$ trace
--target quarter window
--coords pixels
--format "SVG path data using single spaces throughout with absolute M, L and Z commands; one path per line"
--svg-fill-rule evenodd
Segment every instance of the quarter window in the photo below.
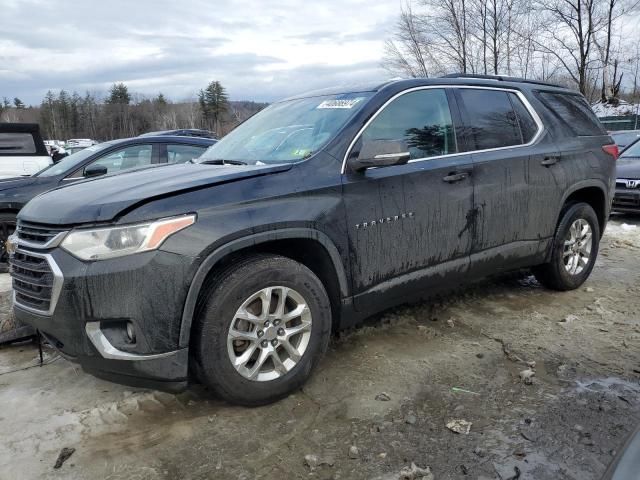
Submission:
M 363 141 L 372 140 L 379 140 L 402 141 L 406 143 L 412 159 L 433 157 L 457 152 L 457 147 L 452 119 L 445 90 L 440 89 L 429 89 L 411 92 L 400 96 L 386 107 L 371 123 L 364 131 L 362 135 Z
M 582 95 L 560 92 L 539 92 L 538 96 L 555 114 L 560 116 L 575 135 L 580 136 L 595 136 L 606 135 L 606 132 Z
M 166 146 L 167 150 L 167 161 L 169 164 L 180 163 L 185 163 L 202 155 L 207 148 L 206 146 L 199 146 L 179 144 L 170 144 Z
M 523 143 L 518 121 L 507 92 L 481 89 L 461 89 L 460 94 L 466 113 L 465 128 L 473 141 L 472 149 L 481 150 L 519 145 Z

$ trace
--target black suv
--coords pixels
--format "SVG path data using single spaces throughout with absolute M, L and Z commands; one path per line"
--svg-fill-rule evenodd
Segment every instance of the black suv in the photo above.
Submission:
M 184 164 L 79 183 L 39 195 L 21 211 L 11 257 L 16 317 L 38 328 L 54 346 L 94 375 L 124 383 L 176 391 L 195 378 L 229 401 L 252 406 L 276 400 L 300 386 L 318 364 L 333 331 L 350 326 L 377 311 L 502 271 L 531 266 L 540 282 L 555 290 L 578 288 L 592 271 L 614 193 L 616 148 L 582 96 L 562 87 L 513 79 L 461 78 L 405 80 L 358 88 L 320 91 L 277 102 L 251 118 L 205 152 L 198 164 Z

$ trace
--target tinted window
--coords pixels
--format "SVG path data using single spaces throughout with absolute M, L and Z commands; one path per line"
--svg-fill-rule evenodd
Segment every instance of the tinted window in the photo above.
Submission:
M 408 93 L 399 97 L 386 107 L 365 130 L 362 135 L 363 140 L 388 140 L 405 141 L 411 154 L 411 159 L 431 157 L 457 152 L 454 128 L 445 91 L 441 89 L 429 89 Z
M 465 130 L 469 132 L 475 145 L 473 149 L 480 150 L 510 146 L 522 144 L 522 139 L 516 116 L 507 92 L 500 91 L 473 89 L 461 89 L 459 93 L 466 111 Z
M 514 92 L 509 94 L 512 104 L 521 131 L 523 143 L 529 143 L 534 137 L 538 130 L 538 126 L 533 118 L 518 96 Z
M 556 115 L 560 116 L 575 135 L 582 136 L 603 135 L 607 134 L 600 124 L 597 118 L 586 101 L 581 95 L 553 92 L 538 92 L 540 98 Z
M 170 144 L 166 146 L 167 150 L 167 163 L 185 163 L 200 156 L 208 148 L 205 146 L 198 146 L 179 144 Z
M 11 154 L 36 154 L 36 147 L 32 135 L 29 133 L 0 133 L 0 154 L 10 155 Z

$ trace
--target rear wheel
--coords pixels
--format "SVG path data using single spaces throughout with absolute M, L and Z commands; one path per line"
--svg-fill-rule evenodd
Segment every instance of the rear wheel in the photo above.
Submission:
M 10 235 L 14 233 L 16 226 L 16 216 L 12 214 L 0 214 L 0 273 L 7 273 L 9 268 L 8 259 L 8 254 L 6 246 L 6 243 Z
M 197 310 L 192 342 L 199 379 L 223 398 L 234 403 L 251 406 L 274 402 L 303 385 L 327 348 L 331 326 L 331 311 L 328 297 L 323 285 L 313 272 L 303 265 L 288 258 L 274 255 L 256 255 L 236 263 L 212 279 L 201 300 Z
M 581 202 L 569 205 L 563 212 L 554 237 L 550 262 L 533 268 L 533 272 L 540 283 L 549 288 L 562 291 L 576 289 L 585 282 L 594 267 L 599 247 L 600 229 L 597 217 L 594 210 L 589 204 Z

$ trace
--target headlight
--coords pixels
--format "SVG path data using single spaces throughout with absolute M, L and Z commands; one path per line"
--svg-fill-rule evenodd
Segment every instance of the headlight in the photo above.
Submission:
M 150 223 L 86 230 L 79 230 L 71 231 L 63 240 L 60 246 L 76 257 L 82 260 L 100 260 L 122 256 L 156 249 L 171 235 L 195 223 L 195 215 L 189 215 L 180 217 L 158 220 Z

